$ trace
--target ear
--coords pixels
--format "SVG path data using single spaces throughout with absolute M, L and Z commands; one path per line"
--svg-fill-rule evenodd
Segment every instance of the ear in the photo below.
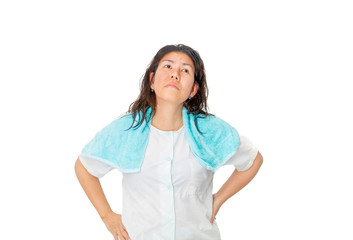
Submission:
M 149 78 L 151 88 L 153 86 L 153 82 L 154 72 L 151 72 Z
M 191 95 L 191 97 L 194 97 L 196 95 L 199 88 L 199 84 L 198 83 L 194 83 L 193 88 Z

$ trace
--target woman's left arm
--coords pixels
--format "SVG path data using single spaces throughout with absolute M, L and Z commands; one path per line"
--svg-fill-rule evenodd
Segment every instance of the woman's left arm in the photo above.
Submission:
M 222 186 L 217 193 L 213 194 L 213 211 L 211 219 L 211 223 L 213 223 L 215 217 L 220 208 L 225 201 L 231 197 L 245 186 L 254 178 L 257 173 L 263 162 L 263 157 L 259 151 L 251 167 L 245 171 L 238 171 L 235 169 L 231 176 L 228 179 Z

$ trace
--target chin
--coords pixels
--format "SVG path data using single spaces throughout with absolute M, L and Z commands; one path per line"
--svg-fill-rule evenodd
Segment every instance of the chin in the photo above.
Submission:
M 171 94 L 166 94 L 166 96 L 161 97 L 157 97 L 157 102 L 165 102 L 165 103 L 167 102 L 171 104 L 178 105 L 184 102 L 181 98 Z

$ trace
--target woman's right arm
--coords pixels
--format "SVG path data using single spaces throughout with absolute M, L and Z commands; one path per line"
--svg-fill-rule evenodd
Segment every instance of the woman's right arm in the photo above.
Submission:
M 129 240 L 129 237 L 126 229 L 122 223 L 121 214 L 117 214 L 112 211 L 103 191 L 102 187 L 98 178 L 90 174 L 86 169 L 81 162 L 78 157 L 75 164 L 75 172 L 78 179 L 87 196 L 99 214 L 108 229 L 113 235 L 115 240 L 118 240 L 118 234 L 120 239 Z

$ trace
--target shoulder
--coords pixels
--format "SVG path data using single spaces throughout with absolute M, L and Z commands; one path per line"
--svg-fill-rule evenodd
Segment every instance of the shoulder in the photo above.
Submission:
M 132 116 L 130 113 L 126 113 L 121 116 L 116 118 L 107 124 L 103 127 L 101 129 L 99 132 L 100 135 L 112 135 L 123 132 L 124 129 L 128 129 L 131 126 L 132 122 Z
M 234 128 L 233 126 L 226 121 L 219 117 L 215 115 L 212 116 L 212 115 L 207 116 L 203 115 L 198 115 L 197 117 L 197 121 L 200 128 L 200 129 L 208 131 L 213 131 L 211 130 L 219 131 L 223 129 L 225 131 L 233 130 Z

